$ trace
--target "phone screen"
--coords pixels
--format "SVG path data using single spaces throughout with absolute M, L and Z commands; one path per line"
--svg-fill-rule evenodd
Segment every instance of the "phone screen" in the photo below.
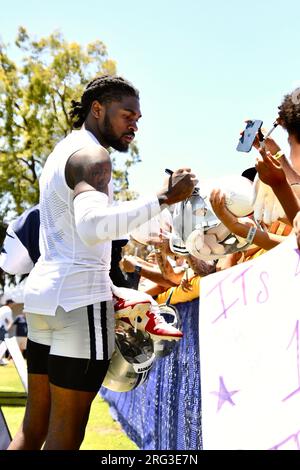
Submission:
M 248 121 L 246 127 L 241 136 L 238 144 L 236 150 L 242 152 L 249 152 L 251 149 L 256 135 L 258 131 L 261 127 L 263 123 L 263 121 L 259 120 L 250 120 L 252 121 Z

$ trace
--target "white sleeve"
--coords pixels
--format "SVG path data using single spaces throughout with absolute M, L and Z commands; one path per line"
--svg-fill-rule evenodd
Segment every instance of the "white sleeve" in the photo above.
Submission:
M 15 234 L 10 225 L 7 229 L 0 256 L 0 267 L 4 271 L 10 274 L 16 274 L 20 275 L 29 273 L 34 265 L 25 246 L 21 243 L 19 239 Z
M 107 195 L 98 191 L 85 191 L 76 196 L 74 200 L 74 212 L 76 228 L 80 238 L 86 245 L 91 246 L 104 241 L 117 239 L 127 234 L 133 229 L 149 220 L 160 212 L 160 206 L 157 197 L 147 198 L 140 198 L 135 200 L 122 202 L 113 205 L 109 205 Z

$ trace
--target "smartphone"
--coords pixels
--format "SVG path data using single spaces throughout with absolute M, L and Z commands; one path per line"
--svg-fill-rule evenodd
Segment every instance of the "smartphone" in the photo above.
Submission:
M 246 127 L 241 136 L 239 140 L 236 150 L 242 152 L 249 152 L 251 149 L 257 133 L 261 127 L 263 123 L 263 121 L 259 120 L 250 120 L 252 121 L 248 121 Z

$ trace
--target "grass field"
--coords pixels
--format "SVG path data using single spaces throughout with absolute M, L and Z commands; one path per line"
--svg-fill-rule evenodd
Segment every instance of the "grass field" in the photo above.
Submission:
M 109 410 L 109 406 L 101 397 L 97 397 L 94 401 L 91 409 L 90 418 L 88 423 L 84 440 L 80 449 L 87 450 L 134 450 L 139 448 L 132 442 L 122 430 L 119 424 L 112 419 Z M 12 361 L 10 361 L 9 365 L 0 367 L 0 391 L 15 391 L 22 392 L 23 388 L 16 370 Z M 12 435 L 16 432 L 22 420 L 24 413 L 24 406 L 2 406 L 2 410 Z

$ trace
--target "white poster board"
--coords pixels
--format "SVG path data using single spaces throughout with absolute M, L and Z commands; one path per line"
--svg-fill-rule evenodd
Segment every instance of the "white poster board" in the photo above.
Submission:
M 292 236 L 285 242 L 256 259 L 201 279 L 200 304 L 200 322 L 199 326 L 203 429 L 203 445 L 205 449 L 300 449 L 300 253 L 296 248 L 296 237 Z

